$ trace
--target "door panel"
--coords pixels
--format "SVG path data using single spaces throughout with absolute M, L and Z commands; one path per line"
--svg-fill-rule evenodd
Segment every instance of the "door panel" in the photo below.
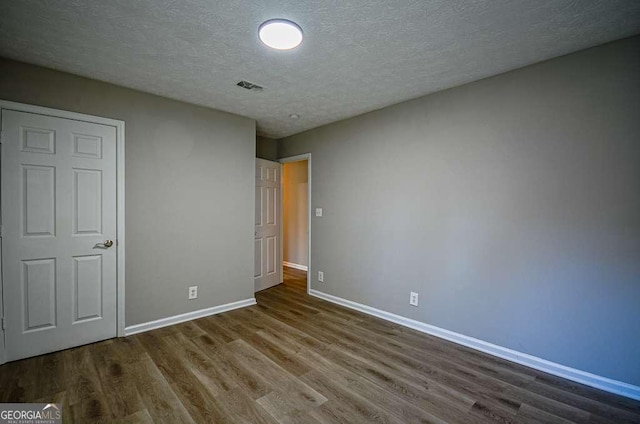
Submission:
M 267 275 L 270 275 L 276 272 L 277 266 L 276 262 L 277 260 L 277 252 L 276 254 L 277 249 L 276 236 L 271 236 L 267 238 Z
M 72 293 L 74 297 L 74 323 L 89 319 L 102 318 L 102 255 L 92 255 L 87 256 L 74 257 L 74 289 Z
M 264 189 L 267 193 L 266 206 L 267 211 L 266 216 L 266 225 L 276 225 L 277 215 L 277 199 L 276 188 L 272 187 L 268 187 Z
M 255 291 L 259 291 L 280 283 L 282 281 L 280 273 L 281 269 L 280 230 L 280 209 L 279 205 L 280 187 L 280 170 L 282 166 L 278 163 L 260 159 L 256 159 L 256 182 L 255 215 Z
M 255 271 L 254 276 L 255 278 L 259 278 L 263 276 L 263 239 L 262 238 L 258 239 L 255 239 L 255 249 L 254 262 L 255 260 L 254 267 Z
M 55 168 L 47 166 L 22 165 L 22 178 L 23 204 L 21 218 L 24 237 L 47 237 L 55 235 L 55 207 L 56 199 L 55 176 Z
M 263 187 L 258 187 L 258 185 L 255 189 L 255 225 L 257 226 L 261 226 L 263 222 L 262 215 L 263 211 L 262 206 L 263 191 Z
M 30 113 L 2 110 L 3 143 L 2 148 L 2 212 L 4 233 L 2 239 L 4 306 L 6 321 L 6 359 L 10 361 L 109 338 L 116 336 L 116 243 L 109 249 L 102 244 L 106 239 L 116 239 L 116 127 Z
M 35 330 L 47 328 L 51 328 L 56 326 L 56 268 L 55 264 L 56 260 L 52 258 L 53 259 L 29 260 L 22 261 L 22 279 L 21 277 L 23 297 L 23 303 L 22 307 L 24 316 L 23 328 L 25 332 Z
M 102 159 L 102 139 L 103 138 L 89 135 L 74 134 L 74 156 L 82 157 L 86 157 L 98 159 Z
M 46 129 L 31 128 L 23 125 L 21 135 L 21 144 L 23 152 L 29 152 L 40 153 L 55 154 L 55 131 Z
M 102 212 L 101 207 L 102 197 L 102 172 L 98 170 L 73 169 L 74 181 L 73 192 L 73 219 L 74 235 L 89 234 L 94 234 L 98 235 L 102 234 Z

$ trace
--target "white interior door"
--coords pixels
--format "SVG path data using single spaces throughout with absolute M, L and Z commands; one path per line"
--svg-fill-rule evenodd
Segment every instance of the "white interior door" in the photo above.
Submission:
M 2 246 L 6 355 L 8 361 L 50 352 L 113 337 L 117 335 L 116 302 L 116 127 L 30 113 L 2 110 L 2 211 L 3 227 Z
M 281 250 L 280 219 L 280 193 L 281 167 L 279 163 L 256 158 L 255 218 L 255 291 L 259 291 L 281 283 L 280 273 L 282 268 Z

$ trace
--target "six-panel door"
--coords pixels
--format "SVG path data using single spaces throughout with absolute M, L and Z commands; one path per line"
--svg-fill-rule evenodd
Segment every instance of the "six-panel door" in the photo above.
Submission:
M 2 110 L 3 141 L 2 182 L 4 297 L 6 324 L 6 360 L 14 360 L 109 338 L 116 336 L 116 127 L 30 113 Z M 115 241 L 111 248 L 103 244 L 107 240 Z
M 282 266 L 280 244 L 280 170 L 282 166 L 278 163 L 256 158 L 255 216 L 255 243 L 254 266 L 255 270 L 254 283 L 256 292 L 281 283 L 280 272 Z

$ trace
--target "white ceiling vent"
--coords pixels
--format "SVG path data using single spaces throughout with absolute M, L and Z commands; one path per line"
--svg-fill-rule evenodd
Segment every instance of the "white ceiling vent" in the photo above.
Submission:
M 253 83 L 243 80 L 239 81 L 236 85 L 245 89 L 255 91 L 262 91 L 263 87 Z

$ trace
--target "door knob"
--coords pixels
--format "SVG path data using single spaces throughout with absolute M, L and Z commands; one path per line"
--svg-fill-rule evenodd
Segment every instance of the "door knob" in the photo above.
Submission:
M 113 241 L 111 240 L 106 240 L 102 243 L 98 243 L 93 247 L 96 248 L 100 248 L 104 249 L 109 248 L 113 245 Z

